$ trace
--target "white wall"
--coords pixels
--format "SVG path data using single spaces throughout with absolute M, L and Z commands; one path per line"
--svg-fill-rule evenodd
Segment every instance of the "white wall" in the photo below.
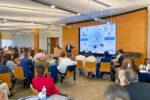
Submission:
M 62 48 L 62 27 L 55 26 L 51 26 L 47 29 L 40 29 L 39 34 L 39 48 L 45 50 L 47 50 L 47 37 L 59 37 L 59 44 Z M 13 42 L 13 46 L 19 46 L 30 47 L 34 48 L 34 43 L 33 30 L 29 30 L 31 31 L 17 32 L 13 33 L 13 40 L 12 38 Z

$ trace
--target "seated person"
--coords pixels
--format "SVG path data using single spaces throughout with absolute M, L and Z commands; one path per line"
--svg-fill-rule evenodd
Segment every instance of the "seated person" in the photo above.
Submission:
M 43 59 L 45 58 L 43 54 L 39 54 L 38 58 L 36 59 L 38 59 L 35 63 L 35 68 L 36 68 L 38 64 L 39 66 L 39 64 L 44 66 L 46 66 L 44 67 L 49 69 L 49 63 Z
M 62 59 L 65 58 L 65 52 L 61 52 L 61 54 L 59 58 L 58 59 L 58 65 Z
M 57 67 L 57 68 L 59 72 L 60 73 L 65 74 L 68 66 L 72 65 L 76 65 L 77 63 L 77 61 L 74 61 L 70 59 L 72 56 L 73 55 L 69 52 L 68 54 L 67 52 L 67 58 L 62 59 Z
M 85 62 L 97 62 L 97 58 L 94 56 L 93 56 L 91 51 L 89 51 L 88 54 L 85 59 Z
M 13 76 L 12 72 L 11 71 L 7 66 L 3 65 L 3 57 L 4 56 L 0 55 L 0 74 L 3 73 L 11 73 L 11 78 L 12 86 L 11 91 L 13 89 L 15 84 L 16 80 Z
M 85 51 L 81 52 L 80 52 L 78 56 L 76 56 L 76 59 L 79 60 L 83 60 L 81 61 L 85 60 Z
M 13 59 L 14 63 L 18 65 L 19 67 L 20 63 L 19 53 L 15 53 L 13 57 Z
M 130 69 L 134 71 L 138 74 L 138 68 L 133 60 L 134 59 L 129 58 L 125 58 L 127 59 L 124 59 L 122 66 L 119 68 L 118 69 L 116 75 L 116 82 L 120 82 L 118 83 L 122 86 L 126 85 L 125 84 L 125 80 L 124 82 L 125 77 L 125 73 L 127 69 Z
M 130 96 L 127 90 L 119 85 L 114 83 L 110 85 L 109 85 L 105 91 L 104 94 L 104 100 L 130 100 Z M 136 100 L 138 99 L 133 99 Z M 141 98 L 140 100 L 142 100 Z
M 6 83 L 2 83 L 1 85 L 0 83 L 0 91 L 1 95 L 3 98 L 3 100 L 8 100 L 8 96 L 12 95 L 14 93 L 10 93 L 9 88 Z M 0 100 L 1 100 L 1 99 L 0 98 Z
M 122 64 L 124 59 L 124 51 L 121 49 L 119 49 L 118 52 L 120 54 L 117 55 L 115 63 L 116 67 L 121 67 Z
M 41 92 L 44 85 L 46 89 L 46 95 L 49 96 L 53 95 L 54 94 L 60 94 L 58 89 L 55 87 L 54 83 L 53 78 L 47 77 L 45 77 L 45 72 L 46 74 L 45 70 L 45 66 L 41 65 L 37 65 L 36 70 L 37 68 L 37 71 L 38 77 L 33 79 L 32 82 L 33 88 L 37 90 L 39 92 Z
M 105 51 L 104 54 L 104 58 L 103 56 L 100 60 L 100 64 L 102 62 L 111 62 L 111 56 L 110 56 L 108 51 Z M 98 77 L 99 75 L 99 71 L 100 65 L 99 63 L 99 67 L 98 65 L 96 70 L 97 72 Z M 102 77 L 105 73 L 106 72 L 101 72 L 100 74 L 100 78 L 102 78 Z
M 85 67 L 85 51 L 81 52 L 80 52 L 78 56 L 76 56 L 76 58 L 78 61 L 82 61 L 84 69 Z M 81 75 L 84 71 L 83 69 L 81 73 L 81 69 L 79 69 Z
M 123 87 L 129 92 L 130 96 L 130 100 L 150 100 L 150 91 L 149 93 L 150 89 L 150 84 L 148 83 L 142 83 L 138 82 L 138 77 L 137 73 L 133 70 L 132 69 L 128 69 L 127 71 L 126 69 L 125 76 L 125 80 L 124 80 L 126 83 L 127 84 Z
M 25 56 L 22 60 L 21 58 L 20 65 L 23 69 L 24 73 L 24 77 L 27 77 L 29 79 L 30 83 L 32 83 L 32 79 L 34 76 L 34 67 L 33 63 L 31 59 L 29 59 L 30 55 L 30 54 L 31 53 L 27 52 L 26 51 Z
M 91 51 L 89 51 L 87 55 L 86 53 L 85 64 L 84 69 L 86 66 L 86 62 L 93 62 L 97 63 L 97 58 L 94 56 L 93 56 Z M 90 72 L 89 71 L 88 76 L 92 77 L 92 75 L 96 74 L 94 73 Z
M 7 54 L 6 57 L 7 59 L 6 66 L 10 67 L 8 68 L 13 71 L 13 67 L 18 65 L 14 63 L 13 60 L 13 56 L 11 54 Z

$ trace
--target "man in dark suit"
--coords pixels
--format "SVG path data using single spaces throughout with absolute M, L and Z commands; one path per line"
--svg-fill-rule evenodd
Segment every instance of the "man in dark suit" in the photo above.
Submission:
M 26 77 L 30 79 L 30 82 L 32 82 L 32 78 L 34 77 L 34 67 L 33 63 L 31 59 L 29 59 L 30 54 L 27 52 L 26 51 L 25 56 L 22 60 L 21 58 L 20 65 L 22 68 L 23 66 L 24 76 L 25 77 Z
M 126 71 L 125 74 L 125 79 L 126 77 L 125 82 L 129 85 L 125 85 L 124 88 L 127 89 L 128 93 L 129 91 L 130 96 L 130 100 L 150 100 L 150 84 L 148 83 L 142 83 L 138 82 L 138 77 L 136 73 L 135 71 L 134 73 L 134 71 L 130 69 Z
M 72 52 L 73 47 L 74 48 L 72 45 L 71 46 L 69 42 L 67 46 L 66 44 L 66 49 L 65 49 L 67 53 L 70 52 Z

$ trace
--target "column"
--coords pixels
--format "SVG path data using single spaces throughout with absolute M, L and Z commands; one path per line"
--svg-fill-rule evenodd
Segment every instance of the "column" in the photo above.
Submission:
M 39 51 L 39 29 L 37 27 L 34 31 L 34 47 L 35 53 L 38 53 Z

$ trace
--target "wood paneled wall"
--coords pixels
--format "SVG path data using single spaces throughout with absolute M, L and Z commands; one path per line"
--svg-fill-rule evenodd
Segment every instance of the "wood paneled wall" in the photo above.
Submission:
M 103 20 L 107 20 L 111 22 L 116 22 L 117 24 L 117 51 L 118 49 L 122 49 L 126 52 L 138 52 L 142 53 L 142 58 L 141 63 L 144 64 L 147 56 L 147 49 L 146 51 L 147 45 L 147 11 L 148 10 L 145 9 L 141 10 L 125 14 L 113 17 L 111 18 L 107 18 Z M 78 53 L 79 47 L 79 32 L 78 28 L 69 28 L 63 27 L 63 48 L 69 41 L 74 47 L 75 45 L 75 51 L 76 49 Z M 90 22 L 86 22 L 75 24 L 72 25 L 74 26 L 83 27 L 97 25 L 103 24 L 103 23 L 96 21 L 88 21 Z

